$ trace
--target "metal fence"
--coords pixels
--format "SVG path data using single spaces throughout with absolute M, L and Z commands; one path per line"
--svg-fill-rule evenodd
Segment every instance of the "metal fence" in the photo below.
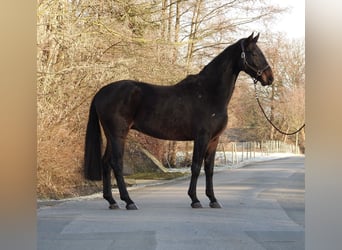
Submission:
M 234 165 L 244 161 L 258 157 L 263 157 L 268 156 L 275 153 L 290 153 L 299 154 L 299 147 L 293 144 L 288 144 L 281 141 L 269 140 L 265 141 L 257 142 L 253 141 L 245 142 L 241 142 L 219 143 L 216 154 L 215 159 L 215 166 Z M 180 150 L 176 154 L 176 168 L 181 167 L 190 166 L 191 160 L 192 151 L 187 152 Z
M 281 141 L 267 140 L 268 141 L 254 142 L 233 142 L 226 144 L 219 144 L 216 155 L 215 163 L 219 165 L 233 165 L 246 160 L 258 157 L 267 156 L 273 153 L 290 153 L 299 154 L 300 152 L 299 147 L 293 144 L 288 144 Z

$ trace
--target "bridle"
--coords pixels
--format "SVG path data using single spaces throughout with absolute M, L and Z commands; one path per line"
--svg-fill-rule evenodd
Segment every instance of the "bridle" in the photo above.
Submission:
M 260 108 L 267 121 L 280 133 L 284 135 L 293 135 L 299 132 L 305 127 L 305 123 L 298 129 L 294 131 L 289 133 L 287 132 L 285 132 L 280 129 L 270 120 L 266 114 L 266 113 L 261 104 L 258 96 L 257 91 L 256 84 L 257 86 L 258 79 L 254 77 L 252 77 L 254 84 L 255 93 L 255 97 Z M 270 67 L 268 64 L 262 69 L 261 70 L 254 67 L 247 62 L 246 55 L 243 45 L 243 41 L 241 41 L 241 47 L 242 51 L 241 54 L 241 58 L 243 61 L 243 65 L 251 70 L 255 73 L 256 73 L 258 77 L 260 77 L 264 71 Z
M 261 70 L 256 68 L 248 63 L 246 58 L 246 54 L 243 46 L 243 41 L 241 41 L 241 47 L 242 51 L 241 54 L 241 58 L 243 62 L 243 66 L 244 64 L 245 68 L 249 68 L 251 70 L 255 73 L 256 73 L 258 77 L 260 77 L 264 71 L 270 67 L 268 64 L 262 69 Z M 257 81 L 255 78 L 252 80 Z

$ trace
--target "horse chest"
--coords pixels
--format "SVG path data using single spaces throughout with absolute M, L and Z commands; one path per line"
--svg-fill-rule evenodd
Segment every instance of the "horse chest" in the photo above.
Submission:
M 219 113 L 213 112 L 209 115 L 208 119 L 207 126 L 205 127 L 208 132 L 214 137 L 218 135 L 224 130 L 226 126 L 228 121 L 228 117 L 226 113 Z

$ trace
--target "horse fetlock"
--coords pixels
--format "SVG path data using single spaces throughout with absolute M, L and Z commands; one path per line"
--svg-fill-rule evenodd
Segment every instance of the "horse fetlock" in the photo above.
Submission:
M 213 196 L 213 190 L 212 189 L 208 189 L 207 187 L 206 192 L 206 197 L 207 195 L 210 199 L 211 196 Z
M 188 195 L 191 199 L 194 203 L 195 202 L 199 201 L 196 194 L 196 191 L 195 191 L 191 189 L 189 189 L 188 194 Z
M 110 195 L 103 195 L 103 198 L 109 202 L 109 204 L 115 204 L 116 203 L 112 196 Z
M 128 194 L 122 194 L 124 195 L 120 195 L 120 199 L 123 201 L 124 201 L 128 204 L 133 203 L 133 202 L 130 198 Z

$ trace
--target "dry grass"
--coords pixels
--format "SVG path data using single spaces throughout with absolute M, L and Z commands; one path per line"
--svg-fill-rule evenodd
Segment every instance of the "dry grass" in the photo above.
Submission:
M 43 198 L 60 198 L 74 195 L 74 191 L 76 187 L 82 185 L 81 162 L 83 150 L 83 145 L 78 137 L 66 129 L 59 126 L 52 130 L 47 130 L 40 133 L 38 144 L 38 157 L 37 180 L 38 180 L 37 191 L 38 197 Z

